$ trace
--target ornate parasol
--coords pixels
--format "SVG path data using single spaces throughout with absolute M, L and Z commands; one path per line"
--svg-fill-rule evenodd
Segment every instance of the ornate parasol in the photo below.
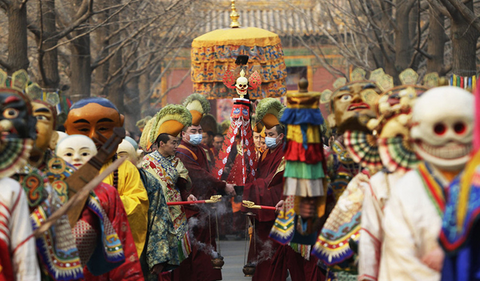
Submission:
M 191 77 L 194 84 L 194 92 L 204 95 L 210 99 L 235 97 L 234 91 L 227 88 L 222 82 L 225 72 L 236 68 L 235 60 L 240 55 L 247 55 L 249 59 L 246 69 L 248 75 L 258 70 L 262 82 L 261 86 L 250 92 L 250 98 L 276 97 L 283 96 L 286 92 L 285 80 L 287 75 L 280 38 L 277 34 L 263 29 L 251 27 L 241 28 L 238 20 L 239 16 L 235 6 L 235 0 L 231 0 L 232 11 L 230 15 L 232 22 L 229 28 L 215 30 L 193 39 L 191 54 L 192 75 Z

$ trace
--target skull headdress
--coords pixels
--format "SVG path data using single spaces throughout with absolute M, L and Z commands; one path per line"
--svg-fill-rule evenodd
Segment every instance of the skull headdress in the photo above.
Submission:
M 474 109 L 474 96 L 467 91 L 457 87 L 446 86 L 431 89 L 426 92 L 419 98 L 414 106 L 412 114 L 412 126 L 410 134 L 414 142 L 414 148 L 418 155 L 428 162 L 442 169 L 454 171 L 462 168 L 468 160 L 470 152 L 472 148 Z
M 231 89 L 236 89 L 238 95 L 242 98 L 246 95 L 248 90 L 256 89 L 261 83 L 261 79 L 259 74 L 256 70 L 247 80 L 247 78 L 243 69 L 240 72 L 240 76 L 235 80 L 234 74 L 231 70 L 227 70 L 223 78 L 223 83 L 224 81 L 225 86 Z M 235 83 L 232 82 L 235 81 Z

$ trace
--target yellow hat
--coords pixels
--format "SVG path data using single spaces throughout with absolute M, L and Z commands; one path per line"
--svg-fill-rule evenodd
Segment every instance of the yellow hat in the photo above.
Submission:
M 262 123 L 258 122 L 254 125 L 253 130 L 254 132 L 258 133 L 262 132 L 263 128 L 264 130 L 264 125 Z
M 230 120 L 226 120 L 224 121 L 220 124 L 220 128 L 221 132 L 223 135 L 227 134 L 229 129 L 231 125 L 231 121 Z
M 208 114 L 210 111 L 210 105 L 208 101 L 203 95 L 197 94 L 192 94 L 186 98 L 183 104 L 190 112 L 192 116 L 192 125 L 198 126 L 204 114 Z
M 136 122 L 136 126 L 138 127 L 141 132 L 143 132 L 144 128 L 145 127 L 147 122 L 153 117 L 150 116 L 148 116 Z
M 165 133 L 173 136 L 177 136 L 182 130 L 185 127 L 191 126 L 192 122 L 192 116 L 188 110 L 183 106 L 179 105 L 169 104 L 158 112 L 154 118 L 154 124 L 150 133 L 149 142 L 153 144 L 158 136 L 163 133 Z
M 146 124 L 143 129 L 141 137 L 139 142 L 139 146 L 143 149 L 147 150 L 152 144 L 150 141 L 150 134 L 154 126 L 154 122 L 156 117 L 156 114 L 154 117 L 149 119 L 150 120 L 146 120 Z
M 258 103 L 256 110 L 256 116 L 257 120 L 261 120 L 267 129 L 271 129 L 271 128 L 280 124 L 280 120 L 283 113 L 284 108 L 285 108 L 283 104 L 278 100 L 274 98 L 265 98 Z

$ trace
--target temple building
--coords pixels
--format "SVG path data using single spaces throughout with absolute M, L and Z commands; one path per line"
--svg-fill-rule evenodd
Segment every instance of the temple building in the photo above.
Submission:
M 335 46 L 329 44 L 327 38 L 322 32 L 323 28 L 330 30 L 329 26 L 319 26 L 321 12 L 316 0 L 292 0 L 288 1 L 280 0 L 236 0 L 235 2 L 241 27 L 255 27 L 264 29 L 278 34 L 281 40 L 288 75 L 286 81 L 287 91 L 296 91 L 298 80 L 303 77 L 307 78 L 310 82 L 308 91 L 321 91 L 331 87 L 336 78 L 326 68 L 333 68 L 344 73 L 348 70 L 347 62 L 339 53 Z M 158 85 L 152 99 L 162 99 L 161 103 L 157 103 L 157 107 L 173 103 L 178 103 L 193 92 L 193 83 L 190 76 L 191 62 L 189 46 L 194 38 L 211 31 L 230 27 L 231 0 L 215 0 L 217 3 L 212 10 L 198 11 L 198 16 L 202 21 L 193 33 L 189 35 L 191 39 L 179 53 L 177 57 L 167 71 L 167 73 Z M 220 123 L 225 117 L 220 114 L 216 114 L 216 108 L 219 112 L 226 110 L 229 102 L 222 99 L 212 99 L 212 112 Z M 230 112 L 227 112 L 225 116 L 229 116 Z

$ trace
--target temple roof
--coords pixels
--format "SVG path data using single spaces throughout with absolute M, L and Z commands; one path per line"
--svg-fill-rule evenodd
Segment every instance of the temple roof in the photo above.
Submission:
M 319 5 L 307 4 L 311 1 L 302 1 L 302 5 L 295 5 L 295 9 L 290 5 L 283 1 L 276 1 L 276 4 L 269 1 L 262 1 L 250 2 L 246 5 L 245 1 L 237 1 L 237 11 L 240 16 L 239 21 L 242 27 L 255 27 L 265 29 L 276 33 L 280 36 L 299 35 L 318 35 L 322 33 L 319 27 L 314 24 L 314 20 L 319 14 Z M 208 11 L 199 11 L 200 17 L 205 19 L 205 24 L 198 28 L 197 36 L 217 29 L 228 28 L 231 22 L 230 17 L 231 10 L 227 4 L 231 1 L 222 1 L 223 3 L 216 9 Z

